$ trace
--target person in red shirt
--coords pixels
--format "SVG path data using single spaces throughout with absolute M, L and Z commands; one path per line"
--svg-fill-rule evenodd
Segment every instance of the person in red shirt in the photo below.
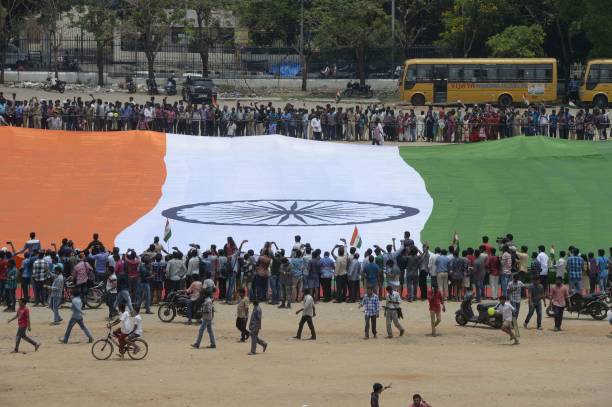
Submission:
M 432 337 L 437 337 L 436 328 L 441 322 L 441 312 L 444 311 L 445 313 L 445 307 L 442 296 L 439 290 L 437 285 L 433 285 L 428 297 L 430 314 L 431 322 L 432 333 Z
M 19 301 L 19 307 L 15 316 L 6 322 L 9 323 L 16 319 L 18 320 L 18 330 L 16 336 L 16 341 L 14 351 L 11 353 L 18 353 L 21 339 L 23 339 L 29 343 L 34 346 L 36 352 L 40 346 L 40 343 L 38 343 L 26 335 L 26 330 L 31 332 L 31 328 L 29 314 L 29 308 L 27 308 L 25 299 L 21 298 Z

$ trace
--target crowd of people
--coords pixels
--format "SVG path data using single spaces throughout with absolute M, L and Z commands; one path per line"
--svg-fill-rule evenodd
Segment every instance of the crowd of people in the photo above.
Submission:
M 91 341 L 91 335 L 83 323 L 81 311 L 90 286 L 98 282 L 105 289 L 109 320 L 115 318 L 122 303 L 133 314 L 143 305 L 146 313 L 152 313 L 151 306 L 162 302 L 172 292 L 181 292 L 188 304 L 188 324 L 196 307 L 201 307 L 203 321 L 195 347 L 199 347 L 205 330 L 209 333 L 212 348 L 216 346 L 212 324 L 215 301 L 238 305 L 236 325 L 243 341 L 251 337 L 253 341 L 251 352 L 255 354 L 257 342 L 266 350 L 267 344 L 256 335 L 261 326 L 261 310 L 258 304 L 268 303 L 283 308 L 291 308 L 293 303 L 302 302 L 301 318 L 296 336 L 300 340 L 304 324 L 309 326 L 312 341 L 317 339 L 313 319 L 316 315 L 315 304 L 319 302 L 359 303 L 365 315 L 364 338 L 377 337 L 376 320 L 379 316 L 382 300 L 388 338 L 393 336 L 393 325 L 403 335 L 401 302 L 429 301 L 433 337 L 436 333 L 446 301 L 462 301 L 466 295 L 474 295 L 477 303 L 487 297 L 500 302 L 500 312 L 511 307 L 515 327 L 522 298 L 528 298 L 529 313 L 525 321 L 525 327 L 535 311 L 537 315 L 537 329 L 542 327 L 542 303 L 549 297 L 555 312 L 555 330 L 560 330 L 569 291 L 560 291 L 550 284 L 556 281 L 558 287 L 566 280 L 572 293 L 605 292 L 611 284 L 612 249 L 585 253 L 573 246 L 559 252 L 552 246 L 547 250 L 543 245 L 530 253 L 526 246 L 517 246 L 511 233 L 492 246 L 487 236 L 475 247 L 461 249 L 456 233 L 448 247 L 417 247 L 407 231 L 397 246 L 395 238 L 383 248 L 377 245 L 363 250 L 348 246 L 344 238 L 329 251 L 311 247 L 298 235 L 288 251 L 269 241 L 260 250 L 246 249 L 247 239 L 238 244 L 229 236 L 221 248 L 213 244 L 207 249 L 193 243 L 184 254 L 178 247 L 165 248 L 156 236 L 146 250 L 139 254 L 131 248 L 122 253 L 118 247 L 107 248 L 95 233 L 89 245 L 79 249 L 66 237 L 58 248 L 55 244 L 44 248 L 33 231 L 21 250 L 16 250 L 12 243 L 0 251 L 0 288 L 7 311 L 15 311 L 18 284 L 21 289 L 19 297 L 26 303 L 32 301 L 35 307 L 48 305 L 53 313 L 53 324 L 60 324 L 62 320 L 58 312 L 68 281 L 72 288 L 72 317 L 62 342 L 67 342 L 73 325 L 78 324 Z M 249 301 L 255 305 L 248 331 Z M 17 258 L 23 256 L 21 267 L 17 266 Z
M 455 143 L 493 140 L 521 135 L 532 136 L 537 135 L 576 140 L 604 140 L 608 138 L 609 116 L 605 109 L 581 109 L 573 114 L 567 106 L 553 109 L 532 105 L 524 109 L 496 107 L 490 105 L 435 109 L 431 106 L 424 108 L 377 105 L 346 107 L 329 104 L 309 109 L 288 104 L 283 107 L 275 106 L 270 102 L 266 104 L 251 103 L 247 105 L 236 102 L 236 106 L 200 105 L 178 101 L 170 103 L 166 98 L 159 100 L 153 97 L 144 104 L 136 103 L 132 97 L 126 102 L 100 100 L 90 95 L 90 101 L 81 98 L 48 100 L 33 98 L 29 100 L 18 99 L 16 94 L 7 99 L 0 91 L 0 124 L 21 127 L 60 130 L 97 131 L 144 130 L 193 135 L 226 137 L 276 134 L 305 139 L 347 141 L 370 141 L 375 144 L 381 144 L 385 141 L 414 142 L 419 141 Z

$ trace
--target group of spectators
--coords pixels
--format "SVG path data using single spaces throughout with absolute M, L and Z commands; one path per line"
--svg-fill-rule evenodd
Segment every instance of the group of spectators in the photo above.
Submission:
M 322 251 L 302 242 L 300 236 L 296 236 L 292 247 L 286 251 L 271 241 L 258 251 L 244 249 L 245 240 L 238 246 L 230 236 L 221 249 L 213 244 L 206 250 L 194 244 L 184 253 L 175 246 L 169 253 L 156 237 L 147 250 L 138 254 L 132 248 L 123 253 L 117 248 L 107 249 L 96 236 L 84 249 L 78 250 L 70 240 L 64 238 L 60 247 L 42 248 L 34 233 L 21 251 L 5 248 L 0 251 L 0 284 L 7 308 L 14 309 L 16 288 L 19 281 L 22 297 L 29 299 L 32 286 L 35 304 L 46 304 L 48 295 L 47 290 L 54 272 L 60 271 L 66 278 L 72 278 L 84 299 L 92 282 L 108 282 L 110 275 L 116 280 L 125 270 L 125 288 L 128 294 L 122 297 L 112 285 L 105 288 L 114 292 L 109 309 L 111 316 L 118 302 L 144 304 L 146 311 L 170 292 L 187 288 L 195 278 L 218 288 L 219 299 L 231 303 L 236 300 L 238 291 L 244 287 L 251 298 L 285 306 L 298 301 L 306 290 L 312 290 L 315 301 L 360 302 L 363 288 L 370 287 L 381 299 L 385 298 L 385 287 L 391 286 L 407 301 L 425 300 L 432 286 L 438 286 L 444 299 L 460 300 L 469 292 L 474 292 L 477 301 L 486 296 L 497 299 L 500 294 L 507 297 L 512 274 L 526 283 L 539 279 L 546 290 L 554 277 L 553 272 L 569 280 L 572 290 L 584 293 L 606 290 L 610 283 L 608 270 L 612 267 L 612 247 L 608 258 L 602 248 L 595 253 L 583 253 L 573 246 L 557 255 L 553 247 L 547 254 L 543 245 L 530 254 L 526 246 L 517 247 L 510 234 L 494 248 L 486 236 L 476 248 L 460 249 L 456 240 L 447 248 L 416 247 L 407 231 L 398 247 L 394 238 L 385 248 L 376 245 L 363 251 L 347 246 L 345 241 L 329 250 Z M 568 263 L 568 258 L 577 256 L 581 258 L 579 270 L 575 270 L 577 260 Z M 17 269 L 16 255 L 25 256 L 21 267 Z
M 86 100 L 76 98 L 63 101 L 37 99 L 21 100 L 14 94 L 7 100 L 0 91 L 0 124 L 22 127 L 61 130 L 100 131 L 147 130 L 192 135 L 229 137 L 268 134 L 281 134 L 291 137 L 322 140 L 351 141 L 371 141 L 375 144 L 391 141 L 409 142 L 420 141 L 453 143 L 492 140 L 520 135 L 542 135 L 564 139 L 585 140 L 607 139 L 610 122 L 606 109 L 581 109 L 573 114 L 569 108 L 547 109 L 542 106 L 530 106 L 525 109 L 509 108 L 496 108 L 490 105 L 468 107 L 464 106 L 453 109 L 427 107 L 422 109 L 410 108 L 394 108 L 382 105 L 346 107 L 327 105 L 309 109 L 288 104 L 281 108 L 270 103 L 264 104 L 251 103 L 247 106 L 238 102 L 234 107 L 190 104 L 182 101 L 170 103 L 165 100 L 157 101 L 154 96 L 144 104 L 135 103 L 131 96 L 128 102 L 111 102 L 93 98 Z

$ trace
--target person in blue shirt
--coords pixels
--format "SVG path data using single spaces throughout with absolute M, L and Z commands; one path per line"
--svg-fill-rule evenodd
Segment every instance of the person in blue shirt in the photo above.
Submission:
M 323 302 L 330 302 L 332 299 L 332 291 L 331 286 L 334 275 L 335 269 L 335 264 L 334 260 L 330 256 L 330 254 L 327 250 L 320 262 L 321 268 L 321 272 L 320 283 L 323 290 Z
M 22 296 L 28 303 L 29 299 L 29 291 L 33 270 L 33 264 L 37 257 L 32 255 L 28 252 L 26 252 L 24 261 L 22 263 L 22 271 L 21 282 Z
M 371 287 L 377 293 L 378 278 L 378 274 L 380 269 L 378 265 L 375 263 L 375 259 L 373 255 L 368 256 L 368 263 L 364 266 L 363 271 L 364 276 L 366 281 L 367 287 Z
M 93 342 L 93 337 L 92 335 L 85 325 L 83 320 L 82 303 L 80 296 L 80 290 L 74 288 L 73 293 L 73 297 L 71 307 L 72 315 L 65 332 L 64 337 L 59 339 L 60 342 L 65 344 L 68 343 L 71 331 L 75 324 L 78 324 L 83 331 L 87 337 L 89 343 Z
M 605 292 L 607 288 L 608 276 L 609 276 L 608 263 L 609 262 L 607 257 L 605 257 L 605 253 L 604 249 L 598 249 L 598 257 L 595 259 L 598 265 L 599 273 L 599 282 L 600 292 Z
M 556 110 L 552 110 L 552 112 L 550 116 L 549 117 L 549 137 L 555 138 L 557 135 L 558 117 L 556 113 Z

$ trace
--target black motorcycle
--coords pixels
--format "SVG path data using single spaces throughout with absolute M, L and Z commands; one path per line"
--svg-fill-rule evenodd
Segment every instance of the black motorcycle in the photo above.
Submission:
M 164 302 L 158 307 L 158 317 L 162 322 L 169 323 L 173 321 L 177 314 L 186 318 L 188 317 L 188 312 L 189 296 L 183 291 L 174 291 L 169 294 Z M 193 310 L 192 319 L 198 320 L 202 318 L 201 303 L 195 302 Z
M 126 89 L 127 89 L 130 94 L 136 93 L 137 89 L 136 85 L 132 77 L 126 77 L 125 84 Z
M 343 96 L 348 97 L 356 96 L 360 97 L 373 98 L 373 92 L 370 86 L 368 85 L 361 86 L 358 82 L 351 82 L 349 81 L 346 86 L 346 88 L 343 92 Z
M 177 87 L 175 79 L 173 77 L 169 77 L 164 87 L 166 95 L 170 96 L 178 94 L 177 93 Z
M 43 89 L 47 91 L 57 91 L 60 93 L 64 93 L 66 84 L 65 82 L 58 79 L 54 79 L 56 80 L 54 82 L 51 77 L 48 77 L 43 85 Z
M 497 307 L 497 303 L 481 303 L 477 304 L 477 309 L 478 315 L 475 315 L 472 309 L 473 295 L 472 293 L 468 293 L 465 297 L 455 315 L 455 319 L 458 325 L 464 326 L 471 322 L 475 324 L 484 324 L 492 327 L 496 329 L 500 329 L 502 325 L 502 315 L 496 311 L 494 315 L 489 315 L 489 309 Z
M 149 95 L 157 95 L 158 93 L 158 86 L 155 80 L 156 79 L 147 79 L 146 83 Z
M 580 314 L 589 315 L 596 320 L 602 320 L 606 318 L 609 307 L 606 303 L 606 293 L 591 294 L 584 296 L 580 293 L 577 292 L 570 295 L 569 304 L 566 306 L 565 311 L 577 314 L 579 319 Z M 546 314 L 550 317 L 554 317 L 554 311 L 552 307 L 552 301 L 546 309 Z

